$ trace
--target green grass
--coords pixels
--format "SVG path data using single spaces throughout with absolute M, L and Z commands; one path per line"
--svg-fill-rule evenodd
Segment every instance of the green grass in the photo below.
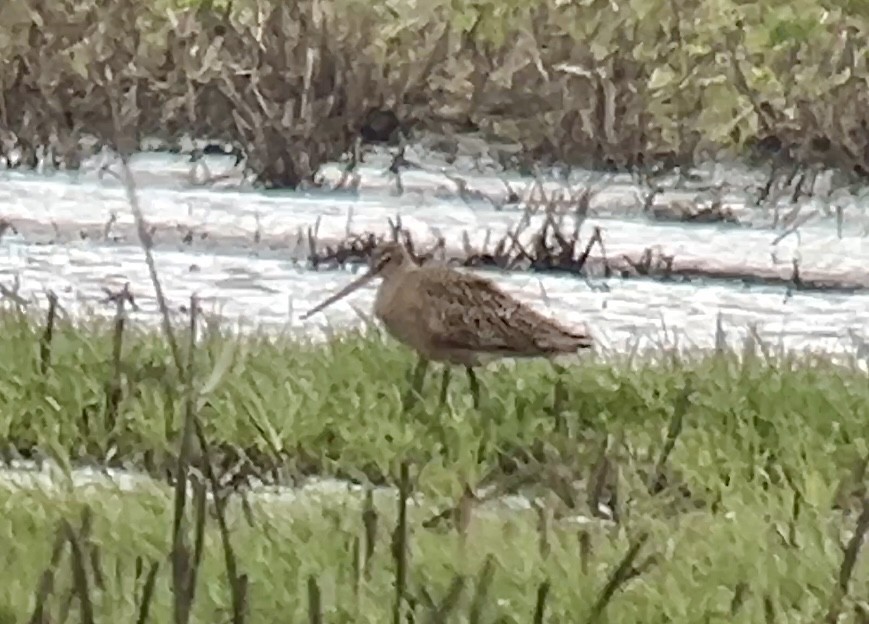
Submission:
M 797 548 L 785 543 L 791 516 L 791 493 L 779 492 L 759 496 L 742 486 L 723 502 L 730 514 L 692 513 L 676 521 L 652 514 L 619 529 L 590 528 L 591 554 L 582 566 L 578 527 L 563 522 L 550 528 L 550 552 L 541 556 L 536 521 L 531 513 L 484 517 L 471 522 L 465 542 L 454 532 L 426 530 L 419 525 L 424 513 L 411 513 L 409 536 L 411 569 L 408 586 L 424 608 L 423 589 L 438 604 L 457 574 L 467 581 L 453 621 L 465 621 L 487 555 L 496 563 L 482 621 L 531 622 L 538 586 L 548 579 L 552 585 L 546 605 L 547 622 L 583 622 L 637 531 L 646 530 L 650 536 L 638 559 L 654 556 L 656 562 L 613 599 L 607 610 L 608 622 L 763 622 L 765 598 L 771 602 L 781 622 L 818 622 L 829 604 L 840 558 L 833 527 L 840 523 L 830 508 L 807 506 L 792 529 L 797 537 Z M 349 503 L 327 503 L 320 507 L 254 508 L 252 526 L 239 516 L 229 524 L 240 569 L 249 579 L 249 622 L 306 621 L 308 577 L 314 577 L 322 593 L 322 608 L 329 622 L 388 622 L 392 608 L 394 569 L 388 543 L 395 513 L 388 507 L 379 519 L 378 536 L 368 578 L 362 578 L 355 594 L 354 539 L 363 540 L 361 512 Z M 141 556 L 146 571 L 151 560 L 162 562 L 151 612 L 153 622 L 170 622 L 170 571 L 163 555 L 170 550 L 171 497 L 106 492 L 52 497 L 31 493 L 0 491 L 0 533 L 6 537 L 0 599 L 2 621 L 26 621 L 33 609 L 35 588 L 50 559 L 54 526 L 63 517 L 75 524 L 86 501 L 94 515 L 91 539 L 98 556 L 104 588 L 93 591 L 97 621 L 134 621 L 142 585 L 135 577 L 136 559 Z M 213 524 L 206 529 L 205 550 L 194 611 L 194 621 L 226 621 L 230 602 L 219 535 Z M 70 586 L 70 556 L 59 562 L 55 594 L 46 611 L 58 613 Z M 864 560 L 852 582 L 865 599 L 867 568 Z M 743 603 L 731 617 L 734 596 L 741 584 L 748 584 Z
M 426 502 L 411 508 L 404 532 L 409 551 L 407 595 L 416 599 L 419 621 L 426 621 L 426 596 L 440 604 L 456 577 L 465 581 L 450 622 L 467 622 L 486 556 L 496 562 L 481 622 L 533 622 L 540 584 L 549 582 L 543 622 L 585 622 L 631 544 L 647 535 L 634 563 L 639 577 L 619 585 L 599 622 L 819 622 L 832 604 L 846 543 L 867 492 L 859 467 L 869 453 L 869 381 L 863 372 L 816 357 L 766 359 L 729 355 L 616 363 L 592 358 L 559 374 L 544 362 L 526 362 L 482 371 L 483 407 L 474 411 L 463 375 L 455 375 L 446 409 L 436 406 L 438 376 L 431 372 L 423 399 L 409 414 L 399 408 L 413 354 L 377 334 L 336 336 L 324 345 L 262 335 L 238 339 L 206 331 L 195 353 L 196 386 L 217 381 L 201 398 L 199 414 L 214 459 L 223 465 L 247 456 L 251 472 L 277 466 L 287 473 L 348 476 L 375 483 L 396 483 L 402 461 L 411 464 L 411 484 Z M 15 312 L 0 314 L 0 431 L 13 449 L 50 455 L 63 462 L 90 459 L 160 470 L 174 466 L 184 407 L 183 391 L 164 339 L 156 332 L 128 327 L 119 361 L 113 361 L 111 324 L 56 322 L 44 366 L 40 354 L 41 323 Z M 354 544 L 365 544 L 361 504 L 337 499 L 275 508 L 254 501 L 251 526 L 233 497 L 225 513 L 239 571 L 248 577 L 248 622 L 308 621 L 309 578 L 314 579 L 327 622 L 390 622 L 397 566 L 389 550 L 397 503 L 388 490 L 377 503 L 378 532 L 368 574 L 354 594 Z M 92 541 L 102 569 L 102 589 L 85 556 L 96 621 L 135 621 L 136 559 L 161 561 L 149 622 L 171 622 L 171 493 L 13 491 L 0 489 L 0 525 L 7 564 L 0 575 L 0 621 L 26 621 L 33 609 L 39 578 L 51 558 L 52 536 L 62 517 L 77 526 L 84 504 L 93 512 Z M 548 553 L 542 552 L 540 522 L 535 512 L 483 513 L 479 503 L 464 537 L 451 525 L 426 529 L 424 520 L 457 502 L 466 484 L 482 495 L 483 485 L 538 495 L 545 508 Z M 208 515 L 193 621 L 228 621 L 230 605 L 225 557 L 218 526 Z M 868 599 L 869 561 L 858 558 L 842 608 L 851 618 Z M 50 613 L 62 612 L 73 578 L 69 557 L 59 562 Z M 615 505 L 618 522 L 577 525 L 571 518 L 589 513 L 599 498 Z M 106 389 L 114 378 L 122 380 L 117 415 L 111 418 Z M 648 487 L 655 474 L 663 486 Z
M 623 438 L 624 445 L 641 456 L 659 451 L 672 415 L 690 386 L 685 426 L 671 459 L 695 485 L 719 490 L 730 476 L 764 480 L 765 464 L 812 469 L 804 477 L 833 483 L 867 451 L 869 380 L 859 370 L 833 366 L 822 358 L 767 363 L 761 356 L 741 362 L 734 357 L 702 357 L 689 361 L 637 361 L 630 367 L 594 359 L 559 376 L 546 362 L 523 362 L 481 372 L 483 404 L 480 412 L 473 410 L 465 376 L 455 374 L 446 410 L 436 404 L 439 373 L 430 371 L 425 391 L 427 399 L 406 415 L 399 404 L 415 357 L 408 350 L 376 334 L 339 336 L 324 345 L 262 334 L 236 340 L 213 331 L 200 338 L 195 367 L 204 380 L 220 360 L 229 367 L 200 409 L 211 443 L 246 449 L 252 456 L 279 453 L 281 460 L 320 474 L 337 475 L 358 471 L 373 479 L 391 479 L 404 458 L 424 467 L 423 481 L 435 485 L 461 471 L 470 482 L 522 450 L 584 453 L 587 441 L 596 449 L 603 433 Z M 115 446 L 112 455 L 142 467 L 145 452 L 176 454 L 174 435 L 182 422 L 180 387 L 165 341 L 155 330 L 127 329 L 119 364 L 122 394 L 114 428 L 107 430 L 107 385 L 113 376 L 112 329 L 109 323 L 74 326 L 60 321 L 54 327 L 49 366 L 43 375 L 39 358 L 40 323 L 14 313 L 0 314 L 0 349 L 5 355 L 0 364 L 0 433 L 18 449 L 34 448 L 76 459 L 108 452 L 107 439 Z M 565 393 L 556 418 L 553 412 L 556 379 Z

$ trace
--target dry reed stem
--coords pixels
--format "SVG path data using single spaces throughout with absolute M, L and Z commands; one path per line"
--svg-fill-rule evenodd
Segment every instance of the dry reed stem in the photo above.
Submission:
M 315 577 L 310 575 L 307 581 L 309 624 L 322 624 L 323 619 L 320 588 Z
M 94 612 L 89 582 L 85 562 L 85 549 L 80 540 L 79 536 L 67 520 L 63 520 L 65 534 L 70 546 L 73 581 L 74 591 L 79 601 L 81 624 L 94 624 Z
M 48 291 L 48 308 L 45 326 L 39 342 L 39 352 L 40 370 L 43 376 L 46 374 L 51 360 L 51 347 L 57 311 L 58 300 L 56 294 L 52 291 Z
M 132 295 L 129 290 L 129 283 L 125 283 L 123 290 L 112 296 L 115 301 L 116 308 L 113 326 L 112 355 L 112 373 L 108 384 L 106 402 L 106 419 L 105 428 L 111 434 L 116 426 L 119 406 L 122 396 L 121 358 L 123 345 L 123 340 L 126 321 L 126 302 L 133 302 Z
M 591 537 L 588 531 L 584 529 L 579 531 L 578 538 L 579 543 L 580 565 L 583 574 L 588 574 L 589 566 L 591 562 L 592 554 L 592 546 Z
M 684 417 L 690 405 L 690 398 L 692 390 L 691 378 L 689 378 L 684 389 L 679 398 L 673 406 L 673 414 L 670 420 L 665 441 L 653 470 L 648 479 L 647 486 L 651 495 L 660 493 L 666 486 L 666 463 L 675 446 L 677 439 L 683 428 Z
M 185 367 L 176 341 L 168 308 L 152 252 L 153 242 L 139 204 L 134 178 L 128 166 L 128 155 L 121 153 L 122 174 L 117 176 L 123 187 L 136 223 L 138 238 L 143 251 L 161 314 L 162 327 L 171 351 L 174 365 L 185 386 L 185 404 L 184 421 L 176 464 L 174 491 L 171 559 L 173 591 L 173 617 L 175 624 L 188 624 L 196 591 L 196 583 L 204 549 L 205 517 L 205 490 L 194 480 L 194 519 L 195 525 L 194 552 L 189 551 L 186 523 L 187 485 L 190 481 L 190 466 L 194 450 L 195 418 L 196 398 L 194 389 L 193 368 L 196 334 L 196 320 L 197 306 L 195 296 L 191 297 L 188 360 Z M 121 141 L 117 103 L 113 99 L 112 106 L 117 141 Z M 122 300 L 132 300 L 126 287 L 118 297 L 119 313 Z M 144 602 L 140 614 L 145 610 Z
M 398 496 L 398 518 L 392 539 L 392 552 L 395 568 L 395 594 L 393 612 L 393 624 L 401 624 L 403 606 L 407 589 L 409 528 L 407 514 L 407 501 L 410 495 L 410 485 L 409 465 L 406 461 L 402 461 L 400 468 Z
M 455 610 L 461 597 L 465 584 L 465 580 L 461 575 L 456 574 L 450 584 L 446 594 L 441 602 L 431 609 L 427 622 L 430 624 L 447 624 L 450 620 L 450 616 Z
M 373 491 L 370 487 L 366 487 L 365 497 L 362 514 L 362 521 L 364 529 L 364 556 L 362 562 L 365 578 L 369 580 L 371 572 L 370 563 L 375 553 L 377 538 L 378 515 L 374 505 L 373 496 Z
M 59 523 L 55 531 L 55 538 L 49 563 L 43 571 L 35 595 L 35 603 L 34 610 L 28 624 L 48 624 L 45 608 L 50 597 L 54 591 L 56 576 L 65 548 L 68 542 L 64 524 Z
M 534 613 L 532 620 L 533 624 L 543 624 L 545 617 L 546 605 L 551 587 L 550 581 L 546 580 L 539 584 L 537 589 Z
M 93 576 L 94 586 L 101 591 L 105 589 L 105 582 L 102 568 L 99 545 L 95 543 L 92 538 L 93 520 L 93 514 L 91 508 L 86 506 L 82 511 L 81 520 L 81 527 L 79 531 L 79 538 L 84 548 L 83 552 L 87 554 Z
M 843 602 L 849 591 L 849 587 L 857 562 L 860 551 L 869 532 L 869 495 L 863 495 L 862 508 L 853 533 L 845 548 L 842 563 L 838 572 L 836 586 L 834 590 L 834 597 L 824 620 L 829 624 L 833 624 L 839 620 Z
M 175 473 L 172 561 L 173 569 L 173 580 L 175 603 L 175 624 L 188 624 L 196 588 L 195 581 L 198 569 L 198 563 L 191 555 L 187 540 L 186 516 L 187 488 L 189 482 L 191 459 L 194 451 L 193 446 L 195 427 L 193 376 L 193 355 L 195 346 L 196 326 L 196 306 L 192 305 L 190 311 L 190 344 L 187 367 L 177 369 L 182 373 L 185 385 L 184 419 Z M 197 534 L 200 529 L 204 532 L 205 513 L 197 514 Z
M 468 619 L 469 624 L 481 624 L 483 611 L 487 602 L 488 596 L 494 576 L 495 568 L 495 560 L 493 554 L 488 554 L 485 559 L 481 569 L 476 580 L 473 598 L 472 598 Z
M 654 556 L 650 556 L 636 566 L 634 564 L 643 546 L 649 538 L 648 534 L 643 533 L 630 545 L 623 558 L 609 576 L 597 599 L 591 609 L 586 622 L 590 624 L 600 621 L 604 611 L 615 595 L 625 584 L 643 572 L 655 562 Z
M 610 475 L 611 467 L 608 455 L 611 442 L 609 435 L 604 435 L 600 447 L 596 461 L 589 476 L 588 495 L 588 505 L 590 513 L 595 517 L 600 518 L 607 518 L 600 508 L 603 497 Z M 613 515 L 613 520 L 616 520 L 615 515 L 616 511 L 613 505 L 609 505 Z
M 772 598 L 767 594 L 763 598 L 764 616 L 766 624 L 775 624 L 777 620 L 776 615 L 775 604 Z
M 159 562 L 153 561 L 149 567 L 148 571 L 142 591 L 142 595 L 138 605 L 136 624 L 146 624 L 149 618 L 151 604 L 153 599 L 157 576 L 160 567 Z
M 744 604 L 749 592 L 749 584 L 741 580 L 735 587 L 733 597 L 731 601 L 729 612 L 732 617 L 738 614 Z
M 221 491 L 219 480 L 214 471 L 212 465 L 210 449 L 200 421 L 193 413 L 191 419 L 195 422 L 196 432 L 202 452 L 204 472 L 210 486 L 214 503 L 214 508 L 220 534 L 232 605 L 232 624 L 243 624 L 246 618 L 248 610 L 248 576 L 240 573 L 236 554 L 231 539 L 228 523 L 226 519 L 226 508 L 227 498 Z
M 537 516 L 538 550 L 542 560 L 546 560 L 551 552 L 550 537 L 551 513 L 545 503 L 536 505 Z

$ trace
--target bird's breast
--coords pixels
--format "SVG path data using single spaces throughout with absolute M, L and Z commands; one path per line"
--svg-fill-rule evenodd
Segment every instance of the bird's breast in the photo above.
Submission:
M 421 341 L 425 340 L 426 323 L 422 315 L 422 310 L 419 291 L 414 286 L 414 280 L 402 279 L 400 277 L 382 282 L 377 293 L 374 308 L 374 314 L 380 320 L 391 335 L 400 341 L 417 348 L 421 348 Z

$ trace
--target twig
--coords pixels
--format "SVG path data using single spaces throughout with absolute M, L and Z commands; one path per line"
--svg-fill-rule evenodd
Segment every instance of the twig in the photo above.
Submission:
M 307 583 L 308 597 L 308 604 L 309 624 L 322 624 L 323 621 L 320 590 L 316 579 L 313 575 L 309 575 Z
M 838 573 L 837 584 L 833 601 L 828 611 L 825 621 L 830 624 L 835 624 L 838 620 L 843 600 L 848 593 L 850 581 L 857 563 L 858 556 L 869 528 L 869 496 L 863 496 L 862 509 L 857 521 L 855 529 L 852 536 L 844 550 L 844 557 Z
M 609 577 L 598 598 L 592 608 L 589 616 L 586 621 L 590 624 L 598 621 L 603 612 L 618 590 L 631 579 L 638 575 L 654 561 L 650 556 L 641 565 L 634 567 L 634 562 L 648 538 L 648 534 L 644 533 L 632 544 L 616 568 Z
M 40 340 L 40 371 L 42 375 L 46 375 L 51 359 L 51 347 L 53 334 L 56 318 L 58 300 L 56 295 L 52 290 L 47 293 L 49 303 L 48 308 L 45 328 Z
M 67 543 L 67 536 L 65 527 L 62 523 L 55 531 L 55 538 L 49 563 L 43 572 L 36 593 L 34 610 L 28 624 L 44 624 L 46 621 L 44 612 L 44 608 L 48 600 L 54 589 L 55 576 L 62 556 L 64 551 L 64 547 Z
M 113 331 L 112 368 L 112 373 L 107 394 L 106 417 L 106 430 L 111 432 L 114 428 L 117 420 L 118 409 L 121 397 L 121 356 L 126 318 L 125 309 L 125 303 L 133 297 L 129 292 L 129 283 L 126 283 L 121 294 L 115 298 L 116 308 Z
M 730 615 L 733 616 L 737 615 L 744 603 L 748 593 L 749 587 L 748 583 L 741 581 L 736 585 L 730 607 Z
M 599 518 L 604 517 L 600 509 L 600 505 L 606 485 L 609 472 L 609 461 L 607 454 L 610 443 L 609 436 L 604 436 L 600 449 L 598 459 L 595 464 L 589 477 L 588 498 L 589 509 L 592 515 Z M 615 513 L 615 509 L 611 510 Z
M 400 469 L 398 500 L 398 521 L 393 536 L 392 547 L 395 564 L 395 598 L 393 612 L 393 624 L 401 624 L 402 605 L 405 597 L 407 570 L 407 544 L 408 536 L 407 513 L 407 500 L 409 496 L 410 486 L 409 467 L 407 461 L 402 461 Z
M 157 575 L 159 568 L 159 562 L 153 560 L 148 572 L 143 589 L 141 600 L 139 604 L 138 613 L 136 624 L 146 624 L 150 613 L 150 606 L 153 599 Z
M 66 537 L 70 544 L 71 548 L 71 561 L 73 577 L 74 590 L 78 596 L 81 615 L 81 620 L 82 624 L 94 624 L 94 615 L 86 569 L 85 564 L 85 556 L 79 538 L 70 524 L 64 520 Z
M 367 579 L 370 575 L 370 569 L 369 565 L 375 551 L 378 520 L 378 515 L 374 506 L 373 499 L 373 491 L 367 487 L 362 517 L 365 534 L 365 546 L 363 564 L 363 569 Z
M 548 580 L 541 582 L 537 589 L 536 599 L 533 620 L 532 620 L 534 624 L 543 624 L 544 620 L 546 603 L 550 589 L 550 582 Z
M 676 402 L 669 426 L 666 439 L 663 447 L 647 484 L 648 489 L 651 495 L 660 493 L 666 487 L 666 478 L 665 473 L 666 463 L 675 446 L 676 441 L 682 430 L 684 417 L 690 404 L 690 396 L 692 389 L 692 383 L 689 377 L 685 388 Z
M 456 575 L 451 583 L 443 600 L 431 612 L 428 620 L 429 624 L 446 624 L 449 620 L 450 614 L 454 611 L 463 591 L 465 581 L 462 576 Z
M 230 534 L 225 512 L 226 500 L 220 492 L 220 485 L 211 464 L 211 453 L 200 422 L 194 415 L 194 422 L 202 451 L 204 470 L 212 491 L 217 521 L 224 553 L 224 559 L 229 585 L 232 603 L 232 624 L 243 624 L 246 618 L 248 593 L 248 579 L 246 574 L 239 574 L 237 558 L 231 542 Z
M 165 296 L 158 275 L 152 251 L 153 243 L 151 235 L 148 231 L 144 217 L 139 204 L 134 178 L 129 168 L 126 158 L 121 157 L 121 166 L 123 175 L 120 179 L 124 187 L 131 210 L 135 219 L 138 237 L 142 247 L 157 301 L 161 314 L 163 329 L 170 347 L 174 362 L 179 372 L 183 370 L 182 359 L 174 333 Z
M 483 566 L 477 579 L 476 586 L 469 613 L 469 624 L 480 624 L 482 616 L 482 612 L 485 605 L 494 575 L 494 558 L 492 554 L 488 554 L 485 560 Z
M 193 444 L 195 407 L 193 387 L 193 356 L 196 334 L 196 312 L 198 308 L 194 295 L 191 299 L 190 314 L 190 347 L 187 367 L 178 369 L 185 379 L 185 414 L 178 456 L 176 464 L 174 501 L 173 542 L 171 557 L 173 566 L 174 606 L 175 624 L 188 624 L 195 591 L 195 582 L 198 564 L 191 561 L 184 523 L 191 456 L 193 452 Z M 204 534 L 204 512 L 198 522 Z
M 580 565 L 583 574 L 587 574 L 591 560 L 592 552 L 591 538 L 589 532 L 584 529 L 579 532 L 578 536 L 580 551 Z

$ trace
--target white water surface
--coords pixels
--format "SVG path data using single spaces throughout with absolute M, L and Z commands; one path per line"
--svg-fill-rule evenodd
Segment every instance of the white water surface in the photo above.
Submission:
M 374 163 L 361 168 L 365 182 L 358 192 L 265 192 L 195 187 L 187 179 L 191 164 L 182 156 L 143 153 L 132 161 L 141 207 L 150 225 L 163 231 L 191 229 L 217 242 L 205 249 L 178 244 L 160 246 L 154 253 L 170 306 L 179 310 L 195 292 L 210 310 L 222 313 L 231 324 L 288 327 L 300 332 L 319 333 L 326 322 L 333 328 L 356 326 L 363 322 L 352 307 L 370 311 L 373 286 L 302 323 L 299 316 L 354 277 L 348 270 L 311 271 L 302 262 L 308 247 L 270 253 L 255 243 L 256 232 L 291 239 L 316 224 L 320 239 L 341 239 L 348 232 L 389 232 L 388 219 L 399 215 L 419 244 L 432 244 L 438 235 L 457 246 L 465 232 L 474 246 L 503 235 L 522 217 L 519 209 L 441 197 L 436 188 L 452 184 L 437 170 L 405 173 L 404 186 L 422 190 L 399 197 L 391 195 L 389 178 Z M 584 280 L 569 276 L 495 272 L 496 280 L 513 294 L 568 323 L 586 323 L 607 348 L 624 349 L 639 338 L 657 346 L 664 340 L 703 348 L 713 345 L 718 315 L 730 337 L 743 337 L 752 325 L 763 340 L 789 348 L 850 351 L 869 318 L 867 294 L 819 294 L 718 283 L 670 283 L 636 279 Z M 102 226 L 115 214 L 115 229 L 135 223 L 121 184 L 91 167 L 78 172 L 47 175 L 0 172 L 0 214 L 21 229 L 18 235 L 8 234 L 0 241 L 0 283 L 43 306 L 47 288 L 57 293 L 64 309 L 70 314 L 113 314 L 104 293 L 129 281 L 140 309 L 135 316 L 145 322 L 156 321 L 156 304 L 143 254 L 136 240 L 78 240 L 56 243 L 28 238 L 27 229 L 34 224 L 69 230 Z M 781 232 L 769 228 L 655 223 L 636 214 L 639 189 L 626 176 L 614 177 L 592 204 L 596 207 L 579 232 L 583 238 L 600 226 L 609 257 L 654 247 L 665 254 L 762 268 L 788 266 L 798 257 L 803 270 L 860 271 L 869 266 L 869 250 L 864 233 L 867 202 L 854 195 L 834 194 L 826 205 L 814 199 L 816 215 L 795 234 L 776 242 Z M 494 190 L 504 185 L 499 176 L 464 174 L 472 186 Z M 829 214 L 834 203 L 847 204 L 848 216 L 841 239 Z M 748 179 L 752 172 L 722 173 L 718 166 L 700 172 L 712 180 L 730 175 Z M 210 158 L 211 174 L 229 171 L 228 159 Z M 511 176 L 514 188 L 527 188 L 533 180 Z M 525 240 L 544 217 L 534 215 Z M 329 180 L 338 177 L 337 166 L 325 170 Z M 235 240 L 222 249 L 221 236 Z

